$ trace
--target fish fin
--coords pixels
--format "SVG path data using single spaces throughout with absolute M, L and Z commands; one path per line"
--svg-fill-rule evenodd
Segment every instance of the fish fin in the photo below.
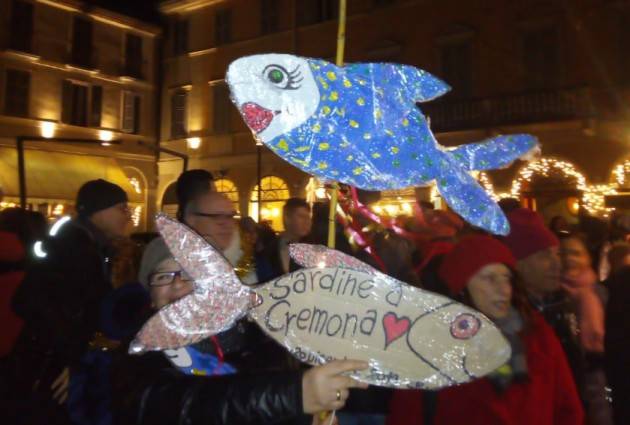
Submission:
M 380 273 L 372 267 L 353 257 L 336 250 L 328 248 L 322 245 L 315 245 L 300 243 L 295 243 L 289 245 L 289 253 L 292 259 L 302 266 L 307 268 L 324 267 L 341 267 L 363 272 L 374 275 Z
M 184 270 L 194 279 L 196 286 L 209 287 L 216 285 L 220 285 L 239 291 L 243 286 L 236 275 L 232 266 L 223 255 L 196 232 L 184 224 L 174 220 L 163 214 L 159 214 L 156 218 L 156 226 L 171 253 Z
M 411 66 L 392 63 L 358 63 L 345 66 L 346 71 L 359 80 L 363 78 L 372 80 L 371 85 L 376 86 L 381 85 L 387 87 L 397 83 L 400 88 L 407 92 L 407 97 L 415 102 L 424 102 L 429 101 L 441 96 L 450 91 L 451 87 L 443 81 L 424 70 Z
M 451 90 L 451 87 L 443 81 L 428 72 L 421 69 L 406 65 L 399 65 L 402 69 L 401 73 L 408 82 L 406 86 L 415 102 L 426 102 L 439 97 Z
M 507 167 L 513 162 L 518 159 L 529 159 L 528 156 L 532 156 L 539 152 L 539 147 L 537 138 L 531 135 L 525 134 L 514 134 L 505 136 L 501 135 L 475 143 L 463 145 L 448 151 L 452 156 L 464 169 L 469 171 L 476 170 L 487 170 Z
M 497 204 L 492 200 L 488 194 L 456 161 L 449 153 L 445 153 L 439 168 L 440 173 L 436 180 L 438 190 L 449 206 L 465 220 L 471 224 L 498 235 L 508 235 L 510 228 L 507 219 Z

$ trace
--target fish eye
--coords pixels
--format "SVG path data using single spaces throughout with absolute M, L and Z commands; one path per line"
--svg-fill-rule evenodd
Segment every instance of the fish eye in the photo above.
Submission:
M 266 66 L 262 73 L 264 78 L 276 87 L 283 89 L 294 90 L 300 88 L 299 84 L 302 80 L 298 65 L 293 71 L 290 72 L 281 65 L 271 64 Z
M 264 73 L 265 78 L 273 84 L 276 85 L 282 85 L 283 81 L 285 84 L 288 79 L 288 72 L 282 67 L 278 65 L 270 65 L 265 68 Z
M 268 72 L 268 78 L 272 83 L 277 84 L 281 83 L 284 79 L 285 78 L 283 72 L 278 69 L 273 69 L 269 71 Z
M 467 339 L 471 338 L 476 335 L 481 327 L 481 322 L 478 318 L 471 314 L 467 313 L 464 313 L 457 316 L 453 321 L 450 328 L 451 334 L 454 338 L 459 339 Z

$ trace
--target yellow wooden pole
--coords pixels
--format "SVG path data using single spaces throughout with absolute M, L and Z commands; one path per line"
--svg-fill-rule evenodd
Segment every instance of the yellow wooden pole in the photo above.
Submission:
M 346 25 L 346 0 L 339 0 L 339 18 L 337 39 L 336 62 L 336 66 L 343 66 L 344 62 L 345 39 Z M 335 220 L 338 201 L 338 192 L 339 188 L 338 184 L 334 182 L 331 189 L 331 196 L 329 214 L 328 241 L 328 248 L 335 249 L 335 234 L 336 220 Z

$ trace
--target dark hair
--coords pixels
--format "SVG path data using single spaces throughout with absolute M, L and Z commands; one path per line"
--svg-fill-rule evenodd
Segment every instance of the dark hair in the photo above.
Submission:
M 621 268 L 623 264 L 623 260 L 630 254 L 630 245 L 626 242 L 615 242 L 610 248 L 607 255 L 608 261 L 610 265 L 611 275 Z
M 413 262 L 413 256 L 415 252 L 415 247 L 409 240 L 402 237 L 390 230 L 375 233 L 373 240 L 373 244 L 377 255 L 381 258 L 385 265 L 387 274 L 397 279 L 416 287 L 420 287 L 420 280 L 414 269 Z
M 599 256 L 599 253 L 595 252 L 598 248 L 591 247 L 590 242 L 587 235 L 581 232 L 574 232 L 570 233 L 562 233 L 558 235 L 559 240 L 562 241 L 570 240 L 571 239 L 579 241 L 583 246 L 585 250 L 589 255 L 591 259 L 592 264 L 596 264 L 594 262 L 595 258 Z
M 515 198 L 504 198 L 500 200 L 499 199 L 498 204 L 502 211 L 507 214 L 508 213 L 517 209 L 522 208 L 522 206 L 519 200 Z
M 24 246 L 28 248 L 33 245 L 35 241 L 43 239 L 46 235 L 48 231 L 48 224 L 45 217 L 41 213 L 33 211 L 26 210 L 19 208 L 8 208 L 0 212 L 0 230 L 10 232 L 16 234 Z
M 195 169 L 191 170 L 188 170 L 182 173 L 177 180 L 176 185 L 176 195 L 178 203 L 177 220 L 183 221 L 186 209 L 189 203 L 197 199 L 202 195 L 211 191 L 213 179 L 213 175 L 208 171 L 201 169 Z
M 285 203 L 283 207 L 283 216 L 291 214 L 299 208 L 306 208 L 310 212 L 311 209 L 309 204 L 302 198 L 289 198 Z

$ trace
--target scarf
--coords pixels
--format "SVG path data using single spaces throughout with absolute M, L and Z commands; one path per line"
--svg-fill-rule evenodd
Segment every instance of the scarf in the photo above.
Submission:
M 519 333 L 523 328 L 523 320 L 519 312 L 515 309 L 511 308 L 507 316 L 502 319 L 496 320 L 495 323 L 510 344 L 512 353 L 509 361 L 488 376 L 495 388 L 496 392 L 502 393 L 507 390 L 513 382 L 521 382 L 528 378 L 528 371 L 526 353 L 525 347 Z

